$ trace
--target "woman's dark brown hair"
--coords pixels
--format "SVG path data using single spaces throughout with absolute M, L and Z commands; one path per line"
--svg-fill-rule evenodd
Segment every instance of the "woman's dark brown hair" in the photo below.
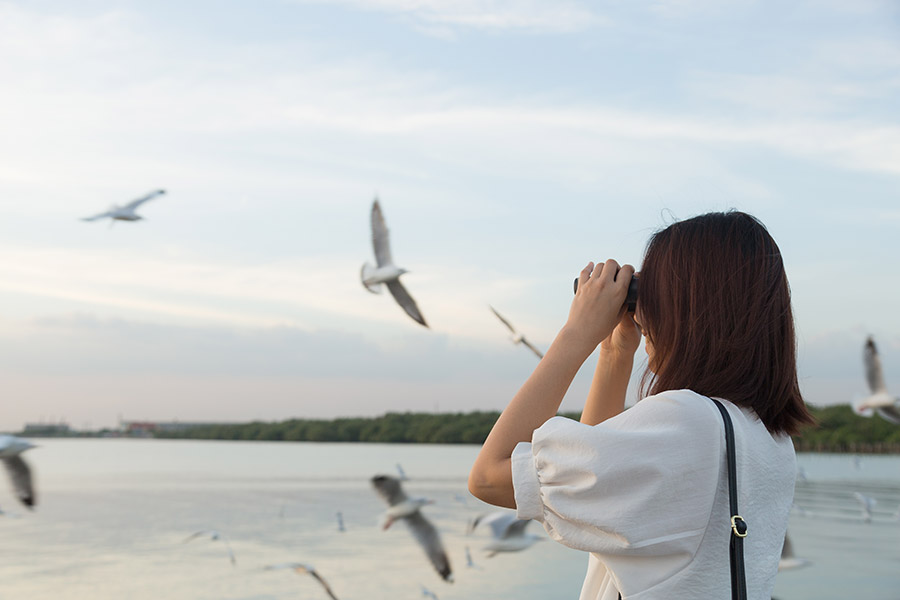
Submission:
M 645 372 L 642 389 L 652 395 L 666 390 L 690 389 L 702 395 L 719 397 L 753 409 L 771 433 L 797 433 L 801 425 L 814 422 L 802 399 L 797 379 L 795 334 L 789 288 L 779 248 L 762 223 L 744 212 L 733 211 L 702 215 L 673 224 L 655 234 L 649 241 L 641 271 L 638 307 L 641 324 L 653 348 L 653 372 Z

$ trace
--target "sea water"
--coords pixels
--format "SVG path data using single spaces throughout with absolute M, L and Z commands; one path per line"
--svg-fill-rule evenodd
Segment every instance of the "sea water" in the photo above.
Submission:
M 547 540 L 523 552 L 486 556 L 486 531 L 467 536 L 467 522 L 492 509 L 466 492 L 466 476 L 479 447 L 452 445 L 340 444 L 99 439 L 48 439 L 26 454 L 35 471 L 39 505 L 33 513 L 18 506 L 5 480 L 0 485 L 0 561 L 0 600 L 44 599 L 263 600 L 328 597 L 313 578 L 287 570 L 267 571 L 264 566 L 288 562 L 308 562 L 327 580 L 340 600 L 423 599 L 423 586 L 443 600 L 536 599 L 577 599 L 586 566 L 586 555 Z M 900 522 L 894 518 L 900 504 L 900 457 L 800 454 L 797 461 L 806 476 L 797 482 L 796 503 L 789 530 L 797 555 L 812 561 L 809 567 L 779 574 L 774 595 L 782 600 L 845 599 L 900 600 Z M 398 475 L 397 463 L 408 476 L 407 493 L 436 500 L 422 512 L 438 527 L 454 570 L 454 584 L 442 581 L 402 523 L 383 531 L 378 518 L 385 507 L 368 480 L 375 474 Z M 870 523 L 866 523 L 852 492 L 859 492 L 878 500 Z M 198 537 L 186 542 L 191 533 L 217 529 L 220 540 Z M 469 548 L 476 566 L 466 567 L 465 550 Z M 345 532 L 338 531 L 337 512 L 342 513 Z M 226 541 L 237 558 L 234 566 L 229 559 Z M 530 531 L 543 534 L 539 524 L 531 524 Z

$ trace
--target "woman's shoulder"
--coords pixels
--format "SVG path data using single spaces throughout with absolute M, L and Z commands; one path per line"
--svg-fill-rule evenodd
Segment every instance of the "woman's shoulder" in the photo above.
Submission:
M 635 419 L 646 420 L 661 420 L 674 423 L 695 423 L 716 419 L 717 411 L 711 399 L 688 389 L 680 389 L 664 391 L 644 398 L 620 415 L 624 421 L 630 421 Z
M 541 446 L 553 440 L 566 444 L 603 445 L 610 443 L 622 444 L 631 437 L 643 443 L 652 439 L 677 444 L 698 441 L 709 432 L 710 439 L 719 433 L 715 420 L 720 418 L 712 402 L 707 398 L 689 390 L 672 390 L 646 397 L 621 413 L 596 425 L 585 424 L 562 416 L 553 417 L 533 433 L 533 442 Z

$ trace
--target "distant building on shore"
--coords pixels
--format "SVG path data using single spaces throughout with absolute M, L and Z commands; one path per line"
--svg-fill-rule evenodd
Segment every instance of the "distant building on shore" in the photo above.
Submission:
M 68 424 L 64 422 L 58 423 L 26 423 L 22 431 L 23 436 L 49 437 L 56 436 L 68 436 L 74 434 Z
M 172 432 L 181 431 L 197 427 L 223 424 L 220 422 L 204 422 L 170 421 L 120 421 L 120 425 L 119 429 L 122 435 L 132 437 L 151 437 L 158 432 Z

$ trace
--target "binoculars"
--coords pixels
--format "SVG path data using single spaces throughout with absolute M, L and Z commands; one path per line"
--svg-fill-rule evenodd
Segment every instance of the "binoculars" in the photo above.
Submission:
M 627 291 L 625 303 L 628 312 L 634 312 L 636 309 L 636 303 L 638 298 L 639 284 L 639 278 L 633 274 Z M 573 292 L 577 293 L 579 279 L 577 276 L 574 280 L 574 288 Z

